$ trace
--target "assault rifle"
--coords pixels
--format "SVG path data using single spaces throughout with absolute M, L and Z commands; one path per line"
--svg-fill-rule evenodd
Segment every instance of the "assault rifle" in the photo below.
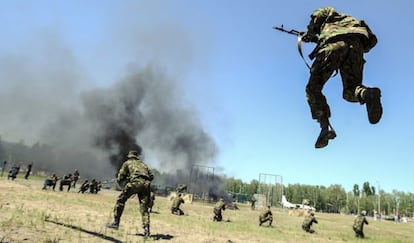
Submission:
M 280 26 L 273 26 L 272 28 L 283 32 L 297 36 L 301 36 L 306 32 L 301 32 L 294 29 L 288 30 L 284 29 L 284 26 L 282 25 Z
M 299 31 L 294 29 L 290 29 L 290 30 L 285 29 L 283 25 L 279 26 L 273 26 L 272 28 L 289 34 L 294 35 L 298 37 L 297 44 L 299 53 L 306 65 L 309 69 L 311 68 L 309 64 L 306 61 L 303 55 L 302 50 L 302 46 L 301 48 L 302 42 L 302 37 L 307 33 L 305 32 Z M 318 47 L 316 47 L 309 55 L 310 60 L 314 59 L 315 56 L 317 51 L 318 51 Z M 318 39 L 316 36 L 310 41 L 316 43 L 317 43 Z

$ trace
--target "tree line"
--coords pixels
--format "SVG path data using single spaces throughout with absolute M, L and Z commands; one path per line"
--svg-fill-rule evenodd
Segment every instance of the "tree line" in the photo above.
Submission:
M 275 206 L 281 202 L 281 194 L 285 195 L 288 201 L 293 203 L 300 204 L 305 200 L 318 211 L 322 212 L 337 213 L 356 214 L 364 209 L 369 214 L 379 213 L 382 215 L 397 215 L 413 217 L 414 209 L 414 194 L 395 190 L 391 192 L 386 192 L 373 186 L 369 182 L 365 182 L 360 185 L 355 183 L 352 191 L 347 191 L 339 184 L 330 185 L 330 186 L 294 184 L 282 185 L 276 183 L 275 185 L 260 185 L 259 181 L 253 179 L 250 183 L 246 183 L 239 179 L 231 178 L 226 178 L 226 191 L 235 195 L 243 195 L 246 200 L 250 200 L 253 195 L 257 193 L 266 194 L 266 192 L 271 192 L 266 196 L 272 196 L 276 200 L 271 200 Z

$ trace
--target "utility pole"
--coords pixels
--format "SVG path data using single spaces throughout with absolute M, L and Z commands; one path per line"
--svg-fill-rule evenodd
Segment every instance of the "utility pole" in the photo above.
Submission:
M 378 181 L 377 180 L 378 188 L 378 197 L 377 195 L 378 199 L 378 213 L 380 216 L 381 219 L 381 213 L 380 200 L 381 200 L 380 196 L 381 198 L 380 193 L 380 185 Z

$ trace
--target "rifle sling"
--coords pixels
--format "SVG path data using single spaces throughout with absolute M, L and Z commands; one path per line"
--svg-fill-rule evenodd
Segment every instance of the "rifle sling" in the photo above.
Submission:
M 298 36 L 297 43 L 298 51 L 301 57 L 308 68 L 310 71 L 311 67 L 310 66 L 306 61 L 303 55 L 302 48 L 302 35 L 299 34 Z

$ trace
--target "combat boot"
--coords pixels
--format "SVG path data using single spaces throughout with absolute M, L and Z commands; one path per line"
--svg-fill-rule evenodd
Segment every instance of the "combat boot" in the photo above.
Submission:
M 107 228 L 111 228 L 117 230 L 118 230 L 119 226 L 119 220 L 115 219 L 114 218 L 114 222 L 110 223 L 109 222 L 106 226 Z
M 115 222 L 112 223 L 110 223 L 106 225 L 107 228 L 111 228 L 117 230 L 118 230 L 119 226 L 120 225 Z
M 369 121 L 372 125 L 378 123 L 381 118 L 383 111 L 381 103 L 381 90 L 378 88 L 367 88 L 363 94 L 363 100 L 366 104 L 366 107 L 368 115 Z
M 321 131 L 319 135 L 315 144 L 315 148 L 322 148 L 327 146 L 330 139 L 334 139 L 336 137 L 336 133 L 333 128 L 330 124 L 328 119 L 326 118 L 320 118 L 319 121 L 321 129 Z

